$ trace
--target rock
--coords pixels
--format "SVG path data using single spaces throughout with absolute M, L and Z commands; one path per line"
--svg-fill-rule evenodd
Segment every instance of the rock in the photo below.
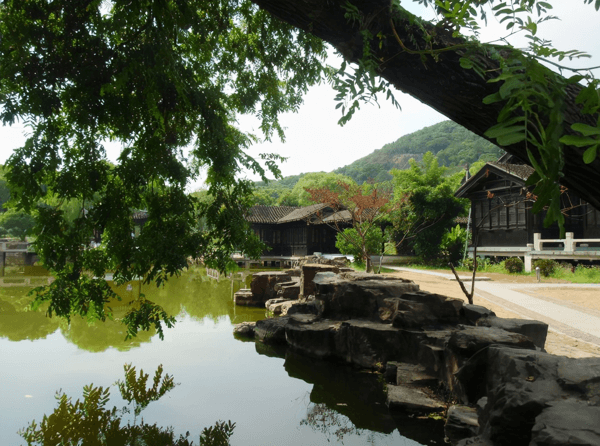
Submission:
M 254 338 L 255 334 L 255 322 L 242 322 L 242 323 L 235 325 L 233 331 L 236 336 L 247 338 Z
M 460 440 L 476 436 L 479 428 L 477 408 L 463 405 L 453 405 L 448 409 L 445 427 L 445 434 L 452 444 L 454 444 Z
M 445 408 L 444 404 L 428 395 L 420 389 L 406 386 L 387 385 L 387 393 L 386 404 L 390 410 L 424 413 L 443 412 Z
M 388 361 L 386 364 L 384 375 L 386 382 L 389 383 L 396 385 L 397 383 L 397 374 L 398 366 L 400 363 L 396 361 Z
M 282 285 L 278 287 L 277 294 L 278 298 L 282 298 L 286 300 L 296 300 L 299 298 L 300 290 L 300 283 L 295 283 L 289 284 L 282 284 Z
M 488 349 L 486 362 L 487 372 L 487 402 L 479 418 L 483 434 L 495 444 L 528 445 L 531 437 L 531 431 L 537 418 L 550 403 L 566 396 L 560 386 L 558 374 L 559 364 L 570 359 L 551 355 L 542 352 L 509 348 L 498 346 L 492 346 Z
M 249 289 L 241 289 L 234 293 L 234 304 L 241 306 L 252 306 L 256 305 L 256 304 L 253 298 L 252 291 Z
M 288 344 L 292 349 L 312 357 L 319 358 L 326 358 L 334 356 L 335 349 L 334 340 L 334 334 L 341 323 L 325 320 L 307 324 L 299 322 L 297 319 L 292 319 L 291 323 L 286 326 L 285 333 L 285 338 Z
M 307 314 L 316 315 L 318 314 L 318 310 L 314 302 L 299 302 L 295 301 L 291 307 L 287 311 L 287 315 L 298 314 Z
M 548 330 L 548 324 L 539 321 L 510 318 L 487 317 L 477 320 L 477 326 L 494 327 L 515 333 L 519 333 L 530 338 L 536 346 L 542 349 L 544 348 Z
M 494 312 L 482 306 L 470 304 L 465 304 L 462 309 L 462 313 L 463 317 L 467 320 L 467 322 L 473 325 L 476 325 L 477 320 L 483 317 L 489 317 L 496 316 Z
M 288 311 L 288 315 L 290 319 L 299 324 L 310 324 L 318 321 L 319 317 L 317 315 L 313 314 L 305 314 L 299 313 L 289 314 L 289 309 Z
M 469 438 L 461 440 L 457 443 L 456 442 L 456 446 L 494 446 L 489 441 L 481 437 L 471 437 L 473 438 Z
M 253 274 L 252 278 L 251 287 L 253 301 L 260 305 L 264 304 L 267 300 L 272 299 L 277 297 L 275 289 L 275 284 L 283 282 L 288 282 L 291 280 L 291 276 L 283 272 L 261 272 Z
M 487 348 L 495 344 L 507 346 L 517 349 L 527 349 L 535 351 L 535 346 L 530 339 L 520 334 L 508 332 L 497 328 L 460 326 L 458 330 L 452 333 L 448 341 L 445 352 L 445 380 L 460 402 L 467 403 L 473 403 L 486 394 L 486 373 L 488 369 L 488 361 Z
M 289 318 L 285 317 L 279 317 L 277 318 L 271 318 L 259 321 L 256 322 L 255 329 L 255 335 L 258 340 L 268 344 L 286 344 L 285 327 L 289 320 Z
M 576 393 L 579 397 L 591 405 L 600 406 L 600 358 L 595 357 L 593 358 L 583 358 L 576 360 L 570 358 L 559 363 L 557 370 L 558 375 L 557 380 L 563 391 L 571 393 L 572 392 Z
M 293 278 L 297 278 L 299 279 L 301 275 L 301 269 L 299 268 L 295 268 L 291 269 L 288 269 L 284 271 L 287 274 Z
M 400 331 L 390 325 L 371 321 L 354 319 L 342 322 L 336 328 L 334 335 L 335 354 L 338 359 L 347 363 L 357 365 L 364 368 L 377 369 L 389 361 L 401 361 L 406 354 Z
M 269 309 L 270 306 L 281 303 L 286 302 L 286 299 L 278 298 L 273 298 L 275 299 L 270 299 L 265 302 L 265 308 Z
M 590 406 L 584 402 L 573 400 L 565 400 L 554 403 L 548 408 L 544 409 L 536 419 L 532 430 L 530 446 L 560 446 L 564 445 L 593 446 L 600 445 L 600 407 Z
M 315 290 L 313 280 L 317 273 L 324 272 L 330 272 L 335 274 L 339 273 L 339 266 L 335 265 L 331 265 L 313 264 L 307 263 L 309 264 L 304 264 L 301 268 L 300 291 L 300 297 L 303 297 L 315 294 Z
M 399 363 L 396 369 L 396 377 L 395 384 L 401 385 L 428 386 L 434 386 L 438 384 L 438 379 L 428 373 L 422 365 L 417 364 Z
M 458 324 L 463 303 L 462 300 L 448 297 L 423 291 L 418 292 L 408 292 L 397 298 L 385 299 L 386 306 L 392 314 L 393 323 L 394 327 L 415 328 L 429 326 L 437 326 L 449 324 Z
M 313 280 L 315 288 L 315 296 L 320 316 L 339 319 L 364 318 L 375 320 L 389 320 L 391 316 L 390 303 L 384 300 L 401 296 L 406 293 L 418 291 L 418 286 L 414 282 L 399 278 L 384 278 L 380 275 L 360 273 L 344 273 L 337 275 L 330 273 L 318 273 Z

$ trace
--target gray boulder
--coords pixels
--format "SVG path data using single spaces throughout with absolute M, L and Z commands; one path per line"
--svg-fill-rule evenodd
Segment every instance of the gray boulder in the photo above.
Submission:
M 507 331 L 524 335 L 531 339 L 537 347 L 543 349 L 545 345 L 548 329 L 548 324 L 539 321 L 510 318 L 484 317 L 477 320 L 477 326 L 494 327 L 502 329 Z
M 584 402 L 573 400 L 564 400 L 553 403 L 540 414 L 536 419 L 532 430 L 530 446 L 561 446 L 565 445 L 588 446 L 595 446 L 600 445 L 600 407 L 590 406 Z
M 465 304 L 462 309 L 462 315 L 470 325 L 475 325 L 478 320 L 483 317 L 493 317 L 497 315 L 494 312 L 482 306 L 471 304 Z
M 250 289 L 241 289 L 234 293 L 234 304 L 241 306 L 255 306 L 259 303 L 254 300 L 252 292 Z
M 391 320 L 392 314 L 389 309 L 390 303 L 386 299 L 399 297 L 406 293 L 418 291 L 419 287 L 414 282 L 399 278 L 384 278 L 380 275 L 360 273 L 342 273 L 337 275 L 330 273 L 317 273 L 314 278 L 315 296 L 320 315 L 327 318 L 347 319 L 354 318 L 365 318 L 373 320 Z
M 255 335 L 255 328 L 256 322 L 242 322 L 242 323 L 235 325 L 233 331 L 235 336 L 252 339 Z
M 256 322 L 255 329 L 255 337 L 262 342 L 269 344 L 280 344 L 284 345 L 286 342 L 285 327 L 289 320 L 289 317 L 280 317 L 276 318 L 270 318 Z
M 421 389 L 407 386 L 403 386 L 387 385 L 387 391 L 386 404 L 391 411 L 402 411 L 424 413 L 443 412 L 445 409 L 445 405 L 433 396 L 425 392 Z
M 479 427 L 477 409 L 474 407 L 462 405 L 453 405 L 448 409 L 445 426 L 445 434 L 452 444 L 456 444 L 460 440 L 473 437 L 477 435 Z
M 261 272 L 253 274 L 250 290 L 251 289 L 253 297 L 253 301 L 263 304 L 268 300 L 278 297 L 274 286 L 279 283 L 291 281 L 291 276 L 284 272 Z

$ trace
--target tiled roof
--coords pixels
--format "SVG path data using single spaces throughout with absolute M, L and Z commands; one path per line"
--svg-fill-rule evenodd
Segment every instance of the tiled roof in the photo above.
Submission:
M 463 216 L 465 217 L 459 216 L 454 219 L 454 223 L 466 225 L 468 224 L 470 220 L 468 216 Z
M 510 164 L 494 162 L 489 162 L 489 164 L 503 171 L 519 178 L 523 180 L 527 180 L 534 171 L 534 169 L 530 166 L 522 164 Z
M 283 217 L 279 219 L 278 223 L 285 223 L 307 219 L 311 215 L 329 206 L 325 204 L 320 203 L 300 208 L 297 208 Z
M 293 212 L 301 208 L 290 206 L 271 206 L 257 205 L 250 208 L 250 212 L 246 219 L 252 223 L 277 223 L 280 219 Z
M 347 221 L 351 221 L 352 217 L 350 212 L 347 210 L 342 210 L 331 215 L 324 219 L 323 220 L 324 223 L 341 222 Z
M 148 212 L 144 210 L 140 211 L 137 211 L 132 214 L 132 219 L 135 220 L 146 220 L 148 217 Z

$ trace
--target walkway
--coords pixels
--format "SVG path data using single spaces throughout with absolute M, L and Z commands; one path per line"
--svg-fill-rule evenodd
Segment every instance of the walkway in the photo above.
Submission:
M 600 312 L 589 309 L 547 297 L 533 297 L 518 291 L 525 289 L 556 288 L 567 288 L 571 289 L 584 288 L 588 289 L 593 288 L 598 289 L 598 296 L 600 300 L 600 284 L 550 284 L 546 283 L 534 284 L 502 283 L 488 282 L 485 277 L 476 277 L 476 283 L 475 294 L 479 297 L 502 307 L 527 319 L 534 319 L 547 323 L 550 329 L 585 341 L 600 346 Z M 385 266 L 388 268 L 396 270 L 442 277 L 451 280 L 455 280 L 453 274 L 406 268 Z M 470 284 L 471 277 L 459 277 Z

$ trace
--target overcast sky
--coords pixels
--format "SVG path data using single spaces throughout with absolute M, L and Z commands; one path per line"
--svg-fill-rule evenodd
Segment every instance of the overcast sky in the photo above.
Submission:
M 439 122 L 447 118 L 416 100 L 397 91 L 396 97 L 402 109 L 398 110 L 382 97 L 380 106 L 364 104 L 348 124 L 341 128 L 337 123 L 341 115 L 334 99 L 335 93 L 329 85 L 323 84 L 310 89 L 298 113 L 282 115 L 281 122 L 286 129 L 286 143 L 277 142 L 257 144 L 249 151 L 254 157 L 261 153 L 277 153 L 289 159 L 280 167 L 284 176 L 317 171 L 331 171 L 361 158 L 404 135 Z M 579 67 L 600 65 L 600 13 L 595 11 L 592 5 L 584 5 L 584 0 L 554 0 L 554 13 L 562 20 L 543 23 L 539 35 L 553 41 L 555 47 L 562 50 L 576 49 L 588 52 L 593 58 L 566 63 Z M 24 129 L 18 125 L 11 127 L 0 127 L 0 163 L 4 163 L 15 148 L 24 143 Z M 490 40 L 499 36 L 504 27 L 490 18 L 488 27 L 482 34 L 484 40 Z M 240 118 L 240 126 L 250 131 L 256 124 L 245 118 Z M 115 160 L 119 153 L 118 145 L 109 149 L 109 158 Z M 191 188 L 198 188 L 202 183 L 195 183 Z M 420 7 L 414 6 L 414 12 L 418 13 Z M 403 1 L 404 8 L 411 4 Z

